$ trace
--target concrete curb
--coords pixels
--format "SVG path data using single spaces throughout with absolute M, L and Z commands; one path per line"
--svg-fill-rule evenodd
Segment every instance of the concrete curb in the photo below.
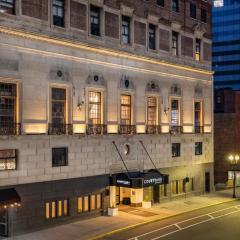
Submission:
M 128 230 L 129 230 L 142 226 L 159 221 L 171 218 L 177 216 L 187 213 L 193 212 L 198 210 L 213 206 L 217 206 L 222 204 L 235 201 L 239 201 L 240 199 L 230 199 L 232 200 L 222 202 L 215 204 L 209 204 L 205 206 L 194 209 L 188 211 L 184 211 L 180 213 L 174 214 L 170 216 L 162 217 L 155 219 L 147 221 L 146 221 L 139 223 L 124 227 L 116 229 L 106 233 L 100 234 L 91 238 L 88 239 L 90 240 L 97 240 L 102 238 L 105 237 L 113 235 L 113 234 Z

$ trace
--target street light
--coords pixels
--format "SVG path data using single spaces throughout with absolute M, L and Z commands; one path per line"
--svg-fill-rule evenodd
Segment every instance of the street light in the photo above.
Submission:
M 234 172 L 233 181 L 233 198 L 236 198 L 236 170 L 238 169 L 236 169 L 238 162 L 240 158 L 238 154 L 232 155 L 232 154 L 228 156 L 228 158 L 232 167 L 233 167 L 233 174 Z

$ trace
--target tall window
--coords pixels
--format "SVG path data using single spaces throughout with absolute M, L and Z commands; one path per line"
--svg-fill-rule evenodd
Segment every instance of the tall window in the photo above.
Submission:
M 203 8 L 201 8 L 201 20 L 202 22 L 207 23 L 207 10 Z
M 178 55 L 178 33 L 173 31 L 172 34 L 172 51 L 173 55 Z
M 4 83 L 0 83 L 0 135 L 16 134 L 16 101 L 17 91 L 16 84 Z
M 197 38 L 195 42 L 195 59 L 196 61 L 200 61 L 201 57 L 201 40 Z
M 202 155 L 202 142 L 195 142 L 195 155 Z
M 149 49 L 151 49 L 155 50 L 156 48 L 156 26 L 152 24 L 149 24 Z
M 157 0 L 157 5 L 162 6 L 160 7 L 164 7 L 165 3 L 164 5 L 164 0 Z
M 179 116 L 180 112 L 179 111 L 179 100 L 173 99 L 171 102 L 171 125 L 174 126 L 179 126 L 179 119 L 180 121 Z
M 155 97 L 148 97 L 147 102 L 147 125 L 151 126 L 155 126 L 157 123 L 157 98 Z
M 53 14 L 53 24 L 57 26 L 64 27 L 64 7 L 65 1 L 63 0 L 53 0 L 53 4 L 52 8 Z
M 196 19 L 196 4 L 192 3 L 190 3 L 190 17 L 191 17 L 195 19 Z
M 180 143 L 172 143 L 172 157 L 179 157 L 181 153 L 180 150 L 181 150 L 181 146 Z
M 126 16 L 122 16 L 122 43 L 127 44 L 131 43 L 130 42 L 130 18 Z
M 57 126 L 62 125 L 66 123 L 66 89 L 58 88 L 52 88 L 52 124 Z
M 172 0 L 172 11 L 179 12 L 179 0 Z
M 2 12 L 10 14 L 15 14 L 15 0 L 0 0 L 0 13 Z
M 92 92 L 92 91 L 88 93 L 88 123 L 91 124 L 101 124 L 101 93 L 99 92 Z
M 52 148 L 52 167 L 67 166 L 68 162 L 68 148 L 64 148 L 66 147 L 62 148 Z
M 121 125 L 131 125 L 131 96 L 129 95 L 121 95 L 121 101 L 120 99 L 121 104 L 120 111 L 120 117 Z
M 45 218 L 48 219 L 52 219 L 61 217 L 66 216 L 68 216 L 69 210 L 69 200 L 67 199 L 63 199 L 65 200 L 58 200 L 50 202 L 46 202 L 45 205 Z
M 197 126 L 197 128 L 202 126 L 202 105 L 200 101 L 198 101 L 194 103 L 194 119 L 195 129 Z
M 96 36 L 100 36 L 101 35 L 100 30 L 100 8 L 95 6 L 91 5 L 90 10 L 90 16 L 91 30 L 91 34 Z

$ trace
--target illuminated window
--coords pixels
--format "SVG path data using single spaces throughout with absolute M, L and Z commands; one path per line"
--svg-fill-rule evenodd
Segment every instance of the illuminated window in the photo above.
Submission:
M 178 180 L 178 192 L 179 194 L 184 192 L 184 187 L 185 189 L 184 182 L 183 180 L 182 180 Z
M 147 100 L 147 125 L 152 126 L 158 125 L 157 124 L 157 98 L 155 97 L 148 97 Z
M 171 102 L 171 125 L 174 126 L 179 126 L 180 119 L 179 114 L 180 116 L 179 107 L 179 100 L 173 99 Z
M 82 197 L 78 197 L 78 213 L 82 213 L 83 211 L 83 201 Z
M 58 217 L 61 217 L 62 215 L 62 201 L 58 201 Z
M 130 18 L 126 16 L 122 16 L 122 43 L 127 44 L 131 43 L 130 42 Z
M 68 214 L 68 200 L 64 200 L 63 203 L 63 213 L 66 217 Z
M 178 194 L 178 181 L 172 181 L 171 184 L 171 193 L 174 194 Z
M 90 14 L 91 30 L 91 34 L 96 36 L 100 36 L 100 8 L 95 6 L 91 5 L 90 10 Z
M 53 0 L 53 4 L 52 8 L 53 14 L 53 24 L 57 26 L 64 27 L 64 7 L 65 1 L 63 0 Z
M 102 208 L 101 195 L 102 194 L 97 194 L 97 206 L 96 204 L 97 209 L 101 209 Z
M 16 105 L 17 89 L 16 84 L 4 83 L 0 83 L 0 135 L 15 135 L 17 134 L 16 129 Z
M 56 201 L 52 202 L 51 207 L 51 218 L 55 218 L 56 216 L 56 202 L 54 202 Z
M 5 150 L 0 150 L 0 171 L 9 170 L 16 170 L 17 166 L 17 150 L 15 149 L 9 149 Z
M 91 195 L 90 199 L 91 201 L 91 211 L 95 210 L 96 206 L 95 207 L 96 203 L 95 205 L 96 199 L 95 195 Z
M 195 127 L 198 127 L 202 126 L 202 103 L 199 101 L 198 101 L 194 103 L 194 121 Z
M 186 184 L 186 191 L 189 192 L 193 191 L 194 190 L 193 179 L 194 178 L 189 178 L 189 180 Z
M 15 0 L 0 0 L 0 13 L 2 12 L 10 14 L 15 14 Z
M 88 95 L 88 123 L 91 124 L 101 124 L 101 93 L 99 92 L 89 92 Z
M 121 101 L 120 99 L 121 104 L 120 111 L 120 116 L 121 120 L 120 118 L 121 125 L 131 125 L 131 96 L 129 95 L 121 95 Z
M 66 89 L 60 88 L 52 88 L 52 124 L 56 125 L 62 125 L 66 123 Z
M 195 59 L 196 61 L 200 61 L 201 59 L 200 60 L 201 54 L 201 40 L 200 39 L 196 39 L 195 44 Z
M 84 196 L 84 212 L 90 211 L 89 210 L 89 196 Z
M 48 201 L 45 205 L 45 218 L 48 219 L 50 218 L 50 205 Z
M 149 24 L 149 49 L 155 50 L 156 48 L 156 26 L 152 24 Z
M 172 34 L 172 54 L 176 56 L 177 54 L 178 56 L 178 33 L 173 31 Z

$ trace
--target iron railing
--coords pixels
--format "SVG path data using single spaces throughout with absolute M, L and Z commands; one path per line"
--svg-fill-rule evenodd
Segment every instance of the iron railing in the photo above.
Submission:
M 136 125 L 119 125 L 119 134 L 136 134 Z
M 161 126 L 153 125 L 146 125 L 146 134 L 160 134 L 161 132 Z
M 0 125 L 0 135 L 20 135 L 21 133 L 21 123 L 4 122 L 1 122 Z
M 171 125 L 170 128 L 170 134 L 179 134 L 183 133 L 183 127 L 181 126 L 177 126 Z
M 89 135 L 100 135 L 107 134 L 107 126 L 103 124 L 89 124 L 87 125 L 86 134 Z
M 73 128 L 72 124 L 68 124 L 56 123 L 49 123 L 48 126 L 48 135 L 72 135 L 73 133 Z
M 204 127 L 202 126 L 195 126 L 194 128 L 194 132 L 197 134 L 203 134 L 204 132 Z

